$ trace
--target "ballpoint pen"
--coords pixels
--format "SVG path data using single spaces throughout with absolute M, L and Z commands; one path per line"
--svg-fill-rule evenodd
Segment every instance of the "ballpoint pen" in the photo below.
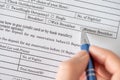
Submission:
M 94 70 L 93 60 L 92 57 L 90 56 L 90 59 L 89 59 L 88 65 L 87 64 L 86 75 L 87 75 L 87 80 L 98 80 L 96 79 L 95 70 Z M 81 50 L 84 50 L 87 51 L 87 53 L 89 53 L 89 47 L 90 47 L 90 44 L 86 32 L 83 28 L 82 32 L 81 32 L 81 43 L 82 45 L 81 45 Z M 90 55 L 90 54 L 89 54 Z

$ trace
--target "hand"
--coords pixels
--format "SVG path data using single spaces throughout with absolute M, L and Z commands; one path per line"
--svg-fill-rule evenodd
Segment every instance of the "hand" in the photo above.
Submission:
M 93 57 L 95 65 L 95 69 L 97 78 L 97 80 L 120 80 L 120 58 L 117 56 L 112 52 L 108 50 L 94 46 L 91 46 L 90 49 L 91 56 Z M 69 60 L 62 62 L 59 68 L 58 73 L 56 79 L 57 80 L 86 80 L 85 74 L 85 70 L 87 66 L 89 58 L 89 56 L 85 51 L 81 51 L 81 52 L 77 54 L 72 58 Z
M 94 46 L 91 46 L 90 48 L 90 52 L 94 60 L 95 65 L 95 69 L 97 78 L 97 80 L 120 80 L 120 58 L 116 55 L 114 55 L 116 54 L 108 50 Z

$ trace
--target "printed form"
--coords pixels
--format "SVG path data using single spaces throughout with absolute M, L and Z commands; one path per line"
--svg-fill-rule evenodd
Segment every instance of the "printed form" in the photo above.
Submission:
M 84 27 L 89 34 L 90 43 L 96 45 L 113 50 L 116 54 L 120 55 L 120 34 L 119 30 L 120 24 L 120 0 L 0 0 L 0 80 L 55 80 L 55 78 L 57 71 L 59 65 L 61 61 L 68 59 L 74 55 L 74 54 L 80 50 L 80 39 L 81 31 Z

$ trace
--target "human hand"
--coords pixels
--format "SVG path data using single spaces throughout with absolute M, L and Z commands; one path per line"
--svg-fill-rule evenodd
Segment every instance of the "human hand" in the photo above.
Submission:
M 108 50 L 94 46 L 91 46 L 90 49 L 91 56 L 93 57 L 95 65 L 95 68 L 97 80 L 120 80 L 120 58 L 117 56 L 112 52 Z M 81 52 L 77 54 L 72 58 L 69 60 L 62 62 L 62 64 L 61 64 L 57 75 L 56 80 L 86 80 L 85 73 L 84 73 L 88 63 L 89 57 L 89 56 L 85 51 L 81 51 Z
M 90 48 L 90 52 L 94 60 L 95 68 L 97 79 L 98 80 L 120 80 L 120 58 L 114 53 L 108 50 L 94 46 L 91 46 Z

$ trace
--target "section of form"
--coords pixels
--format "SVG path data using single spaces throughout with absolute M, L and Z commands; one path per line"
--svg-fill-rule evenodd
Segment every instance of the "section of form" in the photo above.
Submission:
M 96 0 L 98 1 L 92 0 L 39 0 L 0 0 L 0 80 L 55 80 L 55 78 L 59 64 L 64 60 L 68 59 L 74 55 L 75 53 L 79 51 L 81 34 L 81 29 L 85 28 L 87 32 L 93 34 L 98 35 L 104 37 L 108 37 L 108 39 L 115 39 L 118 37 L 118 33 L 120 24 L 120 9 L 119 0 Z
M 120 17 L 119 12 L 120 14 L 120 9 L 115 9 L 117 8 L 107 6 L 107 4 L 105 5 L 100 5 L 96 3 L 96 4 L 80 0 L 70 1 L 72 0 L 67 1 L 61 0 L 61 2 L 56 1 L 44 0 L 32 0 L 28 1 L 24 0 L 8 0 L 5 2 L 2 1 L 0 4 L 1 4 L 1 12 L 0 14 L 3 15 L 14 17 L 27 20 L 36 22 L 44 24 L 51 25 L 57 27 L 66 28 L 71 30 L 80 31 L 82 27 L 83 28 L 87 28 L 88 32 L 94 34 L 107 37 L 113 38 L 117 38 L 117 35 L 119 26 L 118 26 L 120 21 L 119 19 Z M 112 13 L 111 11 L 112 9 Z M 9 14 L 8 12 L 9 10 Z M 15 14 L 17 15 L 14 15 Z

